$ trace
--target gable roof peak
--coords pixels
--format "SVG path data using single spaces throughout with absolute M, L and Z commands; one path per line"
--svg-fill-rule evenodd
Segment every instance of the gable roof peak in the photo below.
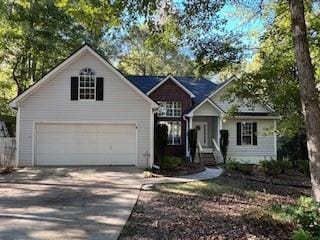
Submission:
M 195 98 L 195 95 L 175 78 L 175 77 L 169 74 L 170 75 L 168 75 L 162 80 L 151 89 L 147 92 L 147 95 L 149 95 L 157 89 L 163 84 L 170 79 L 184 91 L 192 98 Z
M 96 50 L 87 43 L 82 45 L 66 58 L 52 69 L 38 81 L 32 85 L 21 94 L 12 100 L 9 104 L 11 108 L 17 108 L 19 102 L 21 101 L 38 89 L 45 83 L 53 78 L 56 74 L 64 69 L 72 62 L 79 57 L 86 51 L 87 51 L 95 57 L 111 71 L 127 84 L 135 91 L 145 100 L 150 103 L 154 107 L 158 107 L 157 103 L 155 103 L 152 99 L 147 96 L 136 86 L 119 71 L 104 57 Z

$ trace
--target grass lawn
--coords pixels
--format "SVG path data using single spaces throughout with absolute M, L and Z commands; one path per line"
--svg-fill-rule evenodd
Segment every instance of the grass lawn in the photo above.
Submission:
M 295 224 L 284 218 L 278 213 L 272 210 L 274 205 L 285 204 L 293 204 L 300 195 L 310 195 L 310 188 L 286 187 L 247 180 L 236 174 L 225 174 L 215 180 L 182 184 L 170 184 L 158 185 L 154 189 L 147 191 L 141 191 L 138 201 L 133 212 L 119 239 L 222 239 L 276 239 L 292 239 L 292 231 L 298 227 Z

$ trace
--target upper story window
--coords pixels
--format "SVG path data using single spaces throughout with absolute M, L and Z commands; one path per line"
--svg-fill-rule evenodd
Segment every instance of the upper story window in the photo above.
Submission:
M 181 117 L 182 113 L 181 104 L 181 102 L 175 101 L 160 101 L 158 102 L 160 106 L 160 107 L 158 115 L 160 117 Z
M 90 68 L 85 68 L 81 70 L 79 76 L 79 99 L 82 100 L 95 100 L 96 96 L 96 76 L 94 71 Z

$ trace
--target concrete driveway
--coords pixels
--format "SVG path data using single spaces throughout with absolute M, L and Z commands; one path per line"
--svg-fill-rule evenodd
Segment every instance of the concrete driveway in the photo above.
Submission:
M 142 171 L 135 168 L 113 167 L 98 167 L 94 168 L 54 168 L 24 169 L 12 174 L 0 176 L 0 240 L 55 239 L 116 239 L 130 214 L 135 204 L 143 178 Z

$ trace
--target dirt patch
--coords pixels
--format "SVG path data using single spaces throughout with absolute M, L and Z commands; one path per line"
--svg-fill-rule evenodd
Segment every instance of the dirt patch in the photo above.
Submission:
M 284 240 L 292 238 L 292 231 L 296 228 L 295 224 L 278 219 L 268 211 L 274 203 L 289 204 L 294 203 L 300 195 L 310 195 L 310 189 L 306 189 L 291 187 L 284 188 L 280 186 L 246 180 L 246 179 L 236 175 L 226 174 L 213 181 L 207 181 L 195 183 L 181 184 L 159 185 L 150 191 L 141 191 L 139 199 L 131 216 L 119 239 L 209 239 L 230 240 L 234 239 L 267 240 Z

